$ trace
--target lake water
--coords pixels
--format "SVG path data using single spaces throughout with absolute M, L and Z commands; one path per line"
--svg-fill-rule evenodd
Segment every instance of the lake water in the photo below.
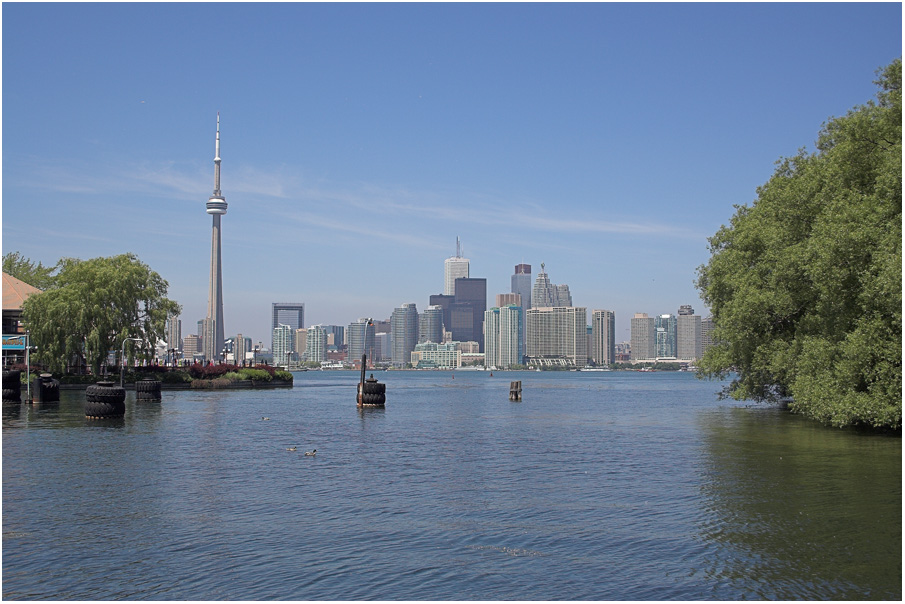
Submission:
M 354 372 L 297 373 L 293 390 L 165 392 L 161 402 L 138 401 L 128 392 L 125 419 L 85 420 L 83 391 L 64 391 L 59 405 L 3 405 L 3 598 L 8 599 L 154 599 L 431 600 L 902 599 L 901 439 L 825 428 L 777 409 L 717 400 L 718 383 L 701 381 L 686 373 L 457 372 L 381 372 L 374 375 L 387 384 L 386 409 L 356 409 Z M 523 380 L 523 402 L 508 401 L 509 380 Z

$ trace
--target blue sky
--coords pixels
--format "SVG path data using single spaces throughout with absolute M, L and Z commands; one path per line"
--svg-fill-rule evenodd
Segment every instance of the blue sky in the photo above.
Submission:
M 271 302 L 305 302 L 307 324 L 346 324 L 360 317 L 388 318 L 395 306 L 414 301 L 421 311 L 443 287 L 443 264 L 460 237 L 474 277 L 487 277 L 489 304 L 497 293 L 508 292 L 515 263 L 530 263 L 536 276 L 543 261 L 552 282 L 569 284 L 575 305 L 615 310 L 618 341 L 627 340 L 632 313 L 675 313 L 681 303 L 707 314 L 694 286 L 695 268 L 708 260 L 707 240 L 772 174 L 776 160 L 812 146 L 823 122 L 875 97 L 875 71 L 902 54 L 902 9 L 900 3 L 856 4 L 144 4 L 2 4 L 3 89 L 2 248 L 51 265 L 64 256 L 87 258 L 132 252 L 169 281 L 169 296 L 182 304 L 184 336 L 206 312 L 211 223 L 204 206 L 212 191 L 216 114 L 221 113 L 222 190 L 230 206 L 222 227 L 226 331 L 269 343 Z

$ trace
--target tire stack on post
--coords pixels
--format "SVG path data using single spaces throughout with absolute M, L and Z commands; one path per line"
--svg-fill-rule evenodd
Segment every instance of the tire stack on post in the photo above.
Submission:
M 366 381 L 364 378 L 366 367 L 366 355 L 362 355 L 361 370 L 361 379 L 358 386 L 357 402 L 359 407 L 384 407 L 386 400 L 386 385 L 378 382 L 372 374 Z
M 60 384 L 58 380 L 53 379 L 51 374 L 47 373 L 43 373 L 33 378 L 32 389 L 32 403 L 44 403 L 59 402 L 60 398 Z
M 86 390 L 86 397 L 85 414 L 87 418 L 96 419 L 123 417 L 125 413 L 125 389 L 117 386 L 111 381 L 102 381 L 90 386 Z
M 3 403 L 21 403 L 21 371 L 15 370 L 4 370 L 2 374 L 2 399 Z
M 136 393 L 137 400 L 161 400 L 161 382 L 157 380 L 143 379 L 135 383 Z

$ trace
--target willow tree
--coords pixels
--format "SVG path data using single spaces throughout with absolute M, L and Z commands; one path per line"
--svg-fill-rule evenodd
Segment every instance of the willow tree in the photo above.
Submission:
M 98 374 L 110 351 L 119 350 L 124 338 L 138 338 L 138 358 L 152 359 L 156 342 L 165 338 L 165 326 L 168 315 L 179 313 L 179 305 L 167 298 L 167 282 L 132 254 L 122 254 L 114 257 L 86 260 L 62 259 L 53 289 L 28 297 L 22 308 L 24 322 L 31 335 L 31 343 L 37 347 L 37 359 L 52 370 L 63 371 L 73 357 L 82 359 Z
M 738 207 L 730 222 L 709 239 L 711 259 L 698 269 L 697 284 L 713 315 L 715 344 L 699 363 L 702 375 L 723 378 L 732 370 L 738 375 L 727 390 L 733 397 L 765 400 L 788 399 L 791 409 L 832 425 L 864 425 L 900 428 L 902 404 L 901 358 L 902 344 L 902 143 L 901 58 L 880 71 L 878 98 L 822 125 L 815 152 L 782 159 L 770 180 L 757 190 L 757 199 L 749 206 Z

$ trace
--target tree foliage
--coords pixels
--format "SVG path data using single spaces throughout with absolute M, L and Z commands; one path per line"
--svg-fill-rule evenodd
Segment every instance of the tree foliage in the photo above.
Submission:
M 53 287 L 55 279 L 52 273 L 59 267 L 59 264 L 51 267 L 45 267 L 40 261 L 36 264 L 29 259 L 24 257 L 18 252 L 10 252 L 3 255 L 2 271 L 32 286 L 42 290 L 46 290 Z
M 715 344 L 698 364 L 702 375 L 720 378 L 735 370 L 738 376 L 727 389 L 733 397 L 766 400 L 789 398 L 791 409 L 830 424 L 901 428 L 902 209 L 901 58 L 880 71 L 878 99 L 850 110 L 846 116 L 830 119 L 821 130 L 814 154 L 800 151 L 796 156 L 780 160 L 772 178 L 757 190 L 757 200 L 750 206 L 738 206 L 730 222 L 709 239 L 711 259 L 698 269 L 698 287 L 713 314 Z
M 38 360 L 52 370 L 63 371 L 73 358 L 83 359 L 97 375 L 111 350 L 120 350 L 124 338 L 139 338 L 141 343 L 135 342 L 137 347 L 127 346 L 127 353 L 137 349 L 139 358 L 151 360 L 156 342 L 165 337 L 165 324 L 168 314 L 177 314 L 180 309 L 177 303 L 166 298 L 168 283 L 130 253 L 117 256 L 84 261 L 70 258 L 61 260 L 54 288 L 28 298 L 23 304 L 23 319 L 37 350 Z

